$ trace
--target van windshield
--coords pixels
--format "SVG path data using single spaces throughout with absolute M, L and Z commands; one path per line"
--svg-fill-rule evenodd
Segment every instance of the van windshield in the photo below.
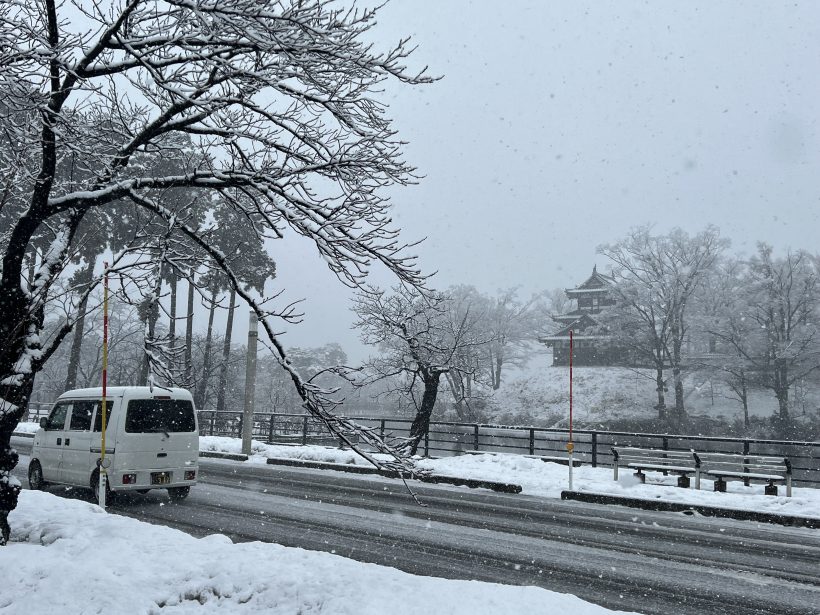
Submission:
M 126 414 L 125 433 L 155 433 L 192 432 L 196 430 L 194 411 L 191 401 L 176 399 L 140 399 L 138 400 L 129 400 Z

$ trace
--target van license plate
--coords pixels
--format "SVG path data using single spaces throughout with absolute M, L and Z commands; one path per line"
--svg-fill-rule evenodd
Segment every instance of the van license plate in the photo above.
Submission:
M 153 485 L 158 485 L 169 484 L 171 481 L 171 472 L 155 472 L 151 474 L 151 481 Z

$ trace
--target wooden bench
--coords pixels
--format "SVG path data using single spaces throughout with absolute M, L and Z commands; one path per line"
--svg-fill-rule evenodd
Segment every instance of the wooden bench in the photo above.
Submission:
M 704 474 L 715 477 L 714 491 L 721 492 L 726 492 L 726 480 L 743 480 L 745 485 L 749 486 L 753 480 L 767 482 L 763 492 L 767 495 L 778 495 L 777 483 L 783 483 L 786 487 L 786 495 L 791 498 L 792 492 L 792 468 L 790 459 L 783 457 L 743 454 L 711 453 L 694 452 L 694 457 L 699 471 L 696 476 L 696 488 L 700 488 L 700 476 Z
M 689 474 L 694 474 L 696 478 L 696 484 L 699 484 L 698 468 L 692 451 L 682 451 L 628 447 L 611 447 L 614 459 L 614 480 L 618 481 L 619 467 L 623 467 L 636 470 L 635 475 L 641 482 L 645 482 L 645 471 L 652 471 L 661 472 L 665 475 L 670 473 L 678 475 L 678 487 L 689 488 L 690 484 Z

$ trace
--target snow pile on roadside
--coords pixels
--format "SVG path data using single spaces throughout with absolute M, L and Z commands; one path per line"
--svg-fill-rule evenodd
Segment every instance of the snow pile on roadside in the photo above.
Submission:
M 314 445 L 297 446 L 289 445 L 272 445 L 252 440 L 250 462 L 257 463 L 265 463 L 268 458 L 302 459 L 302 460 L 353 465 L 365 465 L 370 466 L 371 464 L 350 449 L 339 449 Z M 200 451 L 235 453 L 242 453 L 242 441 L 238 438 L 211 436 L 200 436 Z
M 33 434 L 37 432 L 40 428 L 39 422 L 29 422 L 25 421 L 20 423 L 13 429 L 14 433 L 18 433 Z
M 820 490 L 809 488 L 793 488 L 793 497 L 763 495 L 763 485 L 744 486 L 740 481 L 729 481 L 727 493 L 714 493 L 713 481 L 702 479 L 700 490 L 680 488 L 676 486 L 676 477 L 653 473 L 647 473 L 647 484 L 640 483 L 629 470 L 622 470 L 618 481 L 613 481 L 613 469 L 582 466 L 573 469 L 573 486 L 575 490 L 662 501 L 780 514 L 820 518 Z M 561 491 L 568 488 L 568 467 L 518 455 L 499 455 L 481 454 L 420 461 L 419 466 L 430 469 L 438 474 L 511 483 L 522 485 L 522 493 L 541 497 L 560 498 Z M 786 487 L 780 486 L 778 491 L 784 495 Z
M 0 551 L 0 570 L 4 570 L 0 610 L 9 615 L 58 612 L 67 613 L 151 614 L 266 613 L 272 614 L 329 613 L 336 615 L 412 615 L 419 613 L 464 615 L 510 613 L 600 615 L 613 612 L 575 597 L 534 587 L 507 586 L 473 581 L 456 581 L 410 575 L 392 568 L 360 563 L 334 555 L 258 542 L 237 544 L 221 534 L 198 539 L 179 531 L 104 512 L 94 505 L 41 492 L 23 491 L 18 508 L 11 514 L 12 542 Z
M 574 469 L 574 490 L 697 505 L 702 505 L 769 513 L 820 518 L 820 490 L 809 488 L 793 488 L 793 497 L 763 495 L 763 485 L 744 486 L 740 481 L 729 481 L 727 493 L 714 493 L 712 481 L 703 479 L 700 490 L 678 488 L 675 476 L 663 476 L 659 473 L 647 473 L 647 484 L 642 484 L 627 470 L 621 471 L 620 481 L 614 482 L 612 468 L 595 468 L 585 465 Z M 441 475 L 516 484 L 521 485 L 523 494 L 552 498 L 560 498 L 561 491 L 568 488 L 568 466 L 512 454 L 473 454 L 437 459 L 419 459 L 418 465 Z M 318 446 L 294 446 L 268 445 L 254 440 L 250 462 L 265 463 L 267 458 L 290 458 L 342 464 L 368 465 L 366 461 L 352 451 Z M 241 440 L 234 438 L 210 437 L 202 436 L 200 440 L 200 449 L 226 452 L 241 452 Z M 785 494 L 785 486 L 778 488 L 781 494 Z

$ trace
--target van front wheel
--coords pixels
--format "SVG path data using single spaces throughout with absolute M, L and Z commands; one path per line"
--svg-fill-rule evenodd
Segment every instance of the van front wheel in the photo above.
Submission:
M 41 464 L 36 460 L 32 460 L 29 465 L 28 474 L 29 487 L 33 490 L 42 490 L 47 484 L 43 479 L 43 474 Z
M 190 486 L 185 486 L 181 487 L 174 487 L 168 488 L 168 493 L 171 500 L 177 502 L 184 500 L 188 495 L 190 491 Z

